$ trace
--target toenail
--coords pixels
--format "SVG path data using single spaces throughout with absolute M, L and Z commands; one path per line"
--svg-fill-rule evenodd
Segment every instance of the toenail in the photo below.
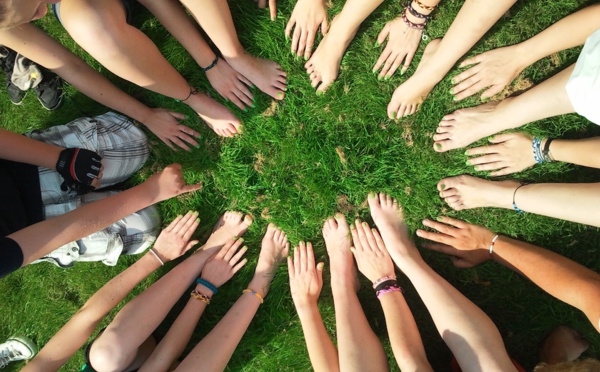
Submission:
M 318 91 L 315 93 L 319 96 L 320 96 L 324 93 L 322 91 Z
M 446 187 L 445 184 L 441 184 L 441 189 L 444 190 L 445 190 Z
M 375 46 L 378 47 L 380 45 L 378 40 L 376 40 Z
M 436 143 L 436 147 L 437 149 L 441 149 L 442 147 L 443 146 L 439 143 Z
M 372 192 L 373 193 L 369 193 L 369 197 L 371 198 L 375 198 L 376 196 L 376 194 Z
M 454 94 L 453 89 L 450 89 L 449 92 L 452 96 Z
M 467 149 L 464 153 L 464 155 L 469 155 L 469 153 Z
M 468 160 L 464 162 L 466 163 L 465 164 L 468 166 L 470 166 L 471 165 Z
M 351 223 L 350 225 L 350 229 L 353 230 L 355 229 L 355 227 L 354 223 Z
M 392 112 L 391 115 L 391 116 L 394 120 L 396 117 L 396 112 Z
M 278 98 L 282 98 L 283 97 L 283 93 L 281 92 L 280 91 L 277 95 Z
M 200 218 L 196 218 L 195 222 L 198 223 L 200 223 Z

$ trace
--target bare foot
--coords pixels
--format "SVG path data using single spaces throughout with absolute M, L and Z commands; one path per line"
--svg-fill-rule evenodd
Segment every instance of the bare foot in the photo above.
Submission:
M 332 21 L 330 31 L 325 35 L 310 60 L 306 62 L 305 67 L 308 74 L 309 74 L 312 86 L 317 89 L 317 94 L 323 94 L 326 90 L 337 78 L 341 61 L 344 54 L 349 44 L 356 33 L 356 29 L 349 34 L 344 30 L 339 30 L 336 27 L 336 18 Z
M 286 234 L 274 224 L 270 223 L 263 239 L 254 277 L 248 287 L 265 297 L 268 292 L 271 282 L 280 263 L 289 253 L 289 243 Z
M 423 101 L 434 87 L 443 77 L 438 78 L 433 74 L 426 70 L 424 67 L 428 62 L 432 54 L 436 51 L 441 39 L 434 39 L 429 42 L 425 49 L 421 60 L 413 76 L 408 79 L 395 90 L 387 109 L 388 117 L 394 119 L 413 114 L 418 110 Z
M 349 226 L 344 215 L 337 213 L 334 218 L 330 218 L 325 221 L 322 231 L 330 261 L 331 272 L 332 276 L 332 288 L 346 288 L 347 285 L 352 285 L 356 292 L 360 287 L 357 270 L 351 250 L 352 242 Z
M 211 235 L 201 249 L 201 250 L 215 253 L 222 248 L 222 247 L 227 241 L 233 237 L 239 237 L 244 234 L 253 221 L 251 217 L 240 212 L 234 211 L 227 211 L 218 220 L 214 227 Z
M 496 133 L 507 128 L 506 123 L 509 119 L 500 114 L 498 108 L 506 105 L 510 98 L 502 102 L 492 102 L 470 108 L 460 109 L 444 117 L 440 123 L 433 138 L 435 151 L 439 152 L 443 152 L 464 147 L 480 139 Z
M 204 94 L 198 93 L 200 94 L 191 95 L 186 102 L 191 108 L 195 110 L 198 114 L 214 132 L 223 137 L 231 137 L 241 132 L 242 130 L 240 120 L 224 106 Z
M 458 211 L 461 210 L 482 207 L 495 207 L 499 208 L 512 209 L 513 197 L 515 190 L 520 184 L 514 181 L 489 181 L 467 175 L 458 176 L 442 179 L 438 184 L 439 196 L 452 208 Z
M 213 88 L 224 98 L 228 99 L 241 109 L 244 110 L 248 107 L 253 106 L 253 96 L 249 88 L 252 85 L 250 81 L 231 67 L 225 60 L 219 58 L 216 65 L 205 73 Z
M 561 363 L 570 362 L 580 357 L 581 354 L 589 348 L 589 342 L 576 330 L 567 326 L 558 326 L 552 330 L 548 336 L 544 340 L 540 349 L 540 358 L 542 362 L 552 365 Z
M 397 200 L 387 194 L 381 193 L 371 193 L 368 197 L 368 202 L 373 220 L 377 227 L 388 251 L 393 260 L 400 266 L 400 262 L 404 262 L 407 257 L 421 257 L 413 242 L 409 236 L 408 227 L 405 222 L 403 211 Z
M 273 61 L 262 59 L 244 53 L 236 57 L 227 58 L 227 61 L 234 69 L 248 79 L 262 91 L 277 100 L 282 100 L 285 95 L 285 91 L 287 87 L 286 82 L 286 73 L 282 70 L 280 65 Z

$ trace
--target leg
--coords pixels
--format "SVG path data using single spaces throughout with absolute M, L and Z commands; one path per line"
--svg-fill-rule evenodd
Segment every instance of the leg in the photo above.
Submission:
M 225 369 L 230 358 L 257 311 L 261 302 L 253 293 L 244 293 L 215 327 L 192 351 L 182 362 L 175 371 L 197 371 L 199 366 L 208 371 L 221 371 Z M 271 282 L 282 259 L 288 254 L 289 246 L 286 234 L 277 228 L 274 224 L 270 224 L 262 241 L 262 246 L 254 277 L 247 287 L 259 294 L 264 298 L 268 292 Z
M 330 29 L 321 42 L 312 57 L 305 65 L 307 72 L 310 76 L 312 86 L 316 88 L 318 85 L 317 94 L 322 94 L 327 88 L 337 77 L 341 60 L 348 46 L 354 37 L 360 25 L 384 0 L 348 0 L 345 4 L 340 14 L 336 16 L 331 25 Z
M 344 216 L 339 214 L 334 218 L 327 220 L 323 228 L 323 234 L 331 264 L 331 284 L 334 300 L 340 371 L 389 371 L 387 356 L 379 340 L 371 328 L 363 311 L 356 293 L 358 279 L 356 269 L 350 248 L 352 244 L 349 227 Z
M 594 226 L 600 227 L 600 217 L 597 212 L 597 207 L 600 203 L 600 183 L 558 184 L 530 184 L 522 186 L 516 181 L 489 181 L 465 175 L 443 179 L 438 184 L 439 194 L 454 210 L 459 210 L 483 207 L 493 207 L 513 210 L 513 200 L 519 209 L 528 212 Z
M 415 245 L 410 239 L 401 208 L 396 200 L 385 194 L 369 195 L 368 200 L 372 217 L 393 260 L 412 282 L 432 317 L 438 331 L 458 361 L 463 371 L 517 371 L 505 349 L 500 333 L 489 317 L 480 309 L 428 266 L 421 257 Z
M 103 162 L 104 169 L 100 187 L 107 187 L 124 181 L 141 168 L 149 156 L 149 151 L 146 135 L 127 118 L 112 112 L 90 118 L 79 118 L 65 125 L 51 127 L 43 131 L 34 131 L 27 134 L 30 138 L 43 142 L 66 148 L 78 147 L 94 151 L 103 157 Z M 68 192 L 61 190 L 62 178 L 57 172 L 44 168 L 39 168 L 39 173 L 43 204 L 63 203 L 71 198 Z
M 410 78 L 396 89 L 387 109 L 388 115 L 391 119 L 412 114 L 417 111 L 418 107 L 433 88 L 450 70 L 454 65 L 496 22 L 515 2 L 515 0 L 501 0 L 491 3 L 479 0 L 466 0 L 456 18 L 441 41 L 438 47 L 430 57 L 421 61 L 419 70 Z
M 197 112 L 218 135 L 227 136 L 235 134 L 240 123 L 238 119 L 223 106 L 203 94 L 190 95 L 190 87 L 183 77 L 169 64 L 149 38 L 140 31 L 126 23 L 124 8 L 119 0 L 109 0 L 100 2 L 91 0 L 68 0 L 61 3 L 60 9 L 62 22 L 72 38 L 97 60 L 115 74 L 140 86 L 176 99 L 182 100 Z M 195 146 L 193 138 L 189 143 Z
M 567 93 L 565 87 L 575 65 L 572 65 L 556 75 L 518 96 L 507 99 L 498 103 L 494 102 L 471 108 L 458 110 L 442 119 L 433 137 L 435 150 L 441 152 L 464 147 L 480 139 L 507 129 L 516 128 L 531 122 L 555 116 L 575 112 Z
M 254 84 L 262 91 L 274 98 L 280 100 L 284 98 L 286 86 L 286 74 L 276 62 L 256 58 L 247 54 L 238 39 L 229 8 L 226 0 L 212 0 L 201 2 L 190 0 L 180 0 L 195 18 L 218 48 L 232 68 L 244 76 Z
M 90 360 L 96 369 L 103 370 L 108 369 L 113 370 L 126 368 L 135 360 L 141 347 L 162 321 L 182 294 L 198 276 L 211 253 L 223 246 L 234 235 L 239 236 L 243 234 L 252 221 L 248 219 L 243 219 L 241 214 L 233 212 L 228 212 L 218 221 L 217 226 L 224 222 L 209 239 L 202 250 L 195 253 L 130 302 L 122 309 L 100 337 L 95 341 L 90 349 Z M 191 222 L 196 218 L 195 214 L 190 218 Z

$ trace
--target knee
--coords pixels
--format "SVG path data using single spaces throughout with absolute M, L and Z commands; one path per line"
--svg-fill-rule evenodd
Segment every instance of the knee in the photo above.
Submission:
M 124 239 L 124 254 L 138 254 L 143 252 L 153 244 L 160 232 L 161 222 L 160 214 L 157 207 L 152 205 L 137 212 L 127 217 L 123 220 L 125 223 L 127 234 L 129 238 Z
M 104 340 L 101 335 L 93 344 L 89 352 L 89 361 L 91 366 L 98 372 L 104 372 L 121 371 L 131 363 L 131 356 L 124 352 L 125 348 L 119 342 L 118 337 L 112 338 L 112 340 Z

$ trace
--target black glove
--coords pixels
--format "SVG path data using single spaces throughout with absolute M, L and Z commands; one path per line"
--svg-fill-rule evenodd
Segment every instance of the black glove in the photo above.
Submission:
M 96 153 L 87 149 L 77 148 L 70 148 L 62 150 L 57 162 L 56 167 L 57 172 L 63 177 L 64 181 L 60 187 L 64 191 L 70 190 L 75 191 L 79 196 L 95 189 L 91 184 L 98 176 L 102 165 L 101 162 L 102 157 Z

